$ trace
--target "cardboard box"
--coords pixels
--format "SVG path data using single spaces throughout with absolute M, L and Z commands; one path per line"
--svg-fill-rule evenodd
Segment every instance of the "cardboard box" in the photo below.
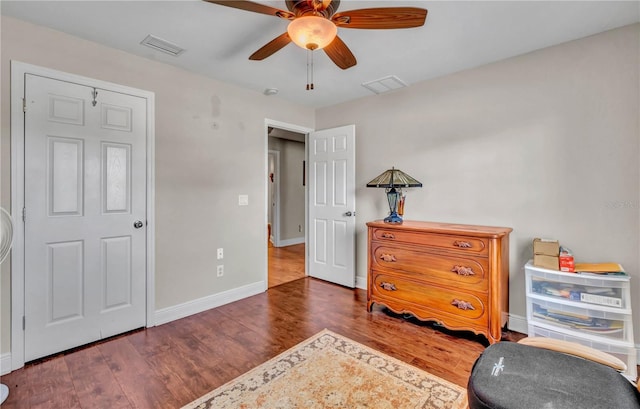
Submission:
M 534 254 L 534 266 L 554 270 L 559 270 L 559 256 L 553 256 L 541 254 Z
M 560 246 L 558 240 L 534 238 L 533 243 L 533 251 L 534 255 L 545 255 L 558 257 L 560 250 Z

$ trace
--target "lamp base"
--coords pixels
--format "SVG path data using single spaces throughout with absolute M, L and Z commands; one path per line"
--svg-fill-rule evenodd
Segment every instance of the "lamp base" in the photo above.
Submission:
M 383 220 L 385 223 L 398 224 L 402 224 L 403 220 L 397 213 L 398 212 L 392 212 L 390 215 Z

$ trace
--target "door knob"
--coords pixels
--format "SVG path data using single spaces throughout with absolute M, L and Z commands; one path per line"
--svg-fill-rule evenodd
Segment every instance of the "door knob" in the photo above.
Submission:
M 351 217 L 351 216 L 355 216 L 356 213 L 355 212 L 347 211 L 348 212 L 344 213 L 344 216 Z
M 138 229 L 143 227 L 143 225 L 144 225 L 142 221 L 138 220 L 133 223 L 134 228 Z

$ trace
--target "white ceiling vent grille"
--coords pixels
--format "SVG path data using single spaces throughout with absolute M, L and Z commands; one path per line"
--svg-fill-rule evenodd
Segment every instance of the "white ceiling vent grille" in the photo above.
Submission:
M 139 44 L 141 44 L 154 49 L 174 56 L 178 56 L 186 50 L 178 46 L 165 40 L 159 38 L 150 34 Z
M 379 79 L 368 82 L 362 83 L 361 85 L 376 94 L 379 94 L 401 88 L 407 87 L 406 83 L 394 75 L 390 75 Z

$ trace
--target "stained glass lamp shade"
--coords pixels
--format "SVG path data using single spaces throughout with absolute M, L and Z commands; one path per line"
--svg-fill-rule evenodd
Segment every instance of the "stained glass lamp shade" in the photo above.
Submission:
M 397 212 L 398 204 L 402 194 L 402 188 L 417 187 L 422 187 L 422 183 L 398 169 L 392 168 L 387 170 L 375 178 L 366 185 L 367 187 L 384 188 L 387 195 L 390 213 L 391 214 L 383 220 L 388 223 L 402 223 L 402 217 Z

